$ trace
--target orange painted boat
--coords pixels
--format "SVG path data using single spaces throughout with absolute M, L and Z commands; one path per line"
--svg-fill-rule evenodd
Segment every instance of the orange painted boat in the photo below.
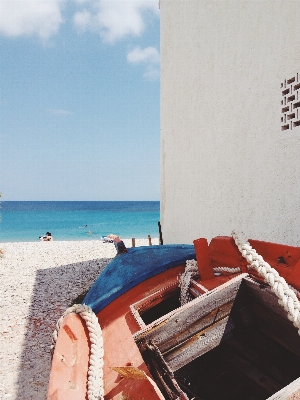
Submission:
M 68 314 L 61 323 L 54 351 L 47 400 L 114 399 L 118 400 L 193 399 L 211 400 L 228 399 L 258 400 L 263 399 L 300 399 L 300 339 L 291 317 L 277 300 L 281 292 L 281 304 L 289 295 L 293 300 L 286 301 L 285 308 L 297 307 L 297 299 L 300 288 L 300 248 L 252 240 L 243 246 L 231 237 L 215 237 L 209 243 L 203 238 L 194 241 L 194 245 L 166 245 L 132 248 L 116 257 L 101 274 L 82 302 L 93 310 L 100 328 L 103 342 L 103 353 L 101 362 L 93 354 L 97 335 L 91 334 L 90 324 L 75 313 Z M 95 358 L 103 367 L 103 378 L 94 382 L 93 372 L 88 371 Z M 288 295 L 285 284 L 283 292 L 278 290 L 278 273 L 292 286 Z M 100 390 L 93 391 L 89 383 L 94 386 L 101 385 Z

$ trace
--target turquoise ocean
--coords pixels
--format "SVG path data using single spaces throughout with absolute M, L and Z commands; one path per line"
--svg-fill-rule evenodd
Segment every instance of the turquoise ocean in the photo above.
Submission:
M 159 236 L 158 229 L 158 222 L 160 218 L 160 201 L 37 201 L 6 201 L 1 203 L 0 242 L 29 242 L 39 241 L 39 236 L 43 236 L 47 232 L 51 232 L 54 240 L 97 240 L 109 234 L 115 234 L 123 238 L 147 238 L 148 234 L 153 238 Z

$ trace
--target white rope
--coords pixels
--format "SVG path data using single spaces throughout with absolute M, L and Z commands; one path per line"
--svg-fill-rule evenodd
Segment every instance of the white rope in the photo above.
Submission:
M 235 274 L 241 272 L 241 269 L 239 267 L 235 268 L 223 267 L 214 267 L 213 269 L 214 273 L 220 273 L 224 272 L 232 274 Z
M 83 304 L 76 304 L 66 310 L 56 324 L 56 328 L 53 333 L 52 338 L 51 353 L 53 354 L 58 335 L 63 320 L 69 313 L 77 313 L 85 321 L 89 334 L 91 344 L 89 365 L 88 374 L 88 400 L 104 400 L 103 369 L 103 357 L 104 355 L 102 331 L 97 318 L 91 308 Z
M 299 300 L 300 296 L 300 293 L 297 289 L 293 287 L 289 284 L 288 283 L 289 288 L 295 293 Z
M 190 279 L 198 274 L 197 260 L 187 260 L 186 263 L 186 267 L 184 272 L 180 277 L 179 281 L 180 293 L 180 300 L 181 306 L 185 304 L 191 300 L 192 298 L 189 292 L 190 280 Z
M 192 297 L 189 292 L 190 280 L 194 276 L 198 275 L 198 268 L 197 261 L 195 260 L 187 260 L 186 263 L 186 267 L 184 272 L 180 277 L 179 282 L 179 286 L 181 290 L 180 295 L 180 301 L 181 305 L 183 305 L 192 300 Z M 224 272 L 234 274 L 241 272 L 240 268 L 219 267 L 215 267 L 213 270 L 215 275 L 220 275 Z
M 250 265 L 250 267 L 255 269 L 258 273 L 270 286 L 272 291 L 277 295 L 279 304 L 283 306 L 287 313 L 289 318 L 298 330 L 298 334 L 300 335 L 300 303 L 294 291 L 289 286 L 283 277 L 280 277 L 279 273 L 266 262 L 264 261 L 262 256 L 258 255 L 255 249 L 254 250 L 248 242 L 244 244 L 240 241 L 235 231 L 233 231 L 232 235 L 239 250 Z

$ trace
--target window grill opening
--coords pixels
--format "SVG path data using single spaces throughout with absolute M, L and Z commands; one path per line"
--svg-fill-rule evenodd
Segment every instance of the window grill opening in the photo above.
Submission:
M 296 121 L 293 123 L 294 127 L 300 126 L 300 120 Z
M 298 90 L 300 87 L 300 83 L 299 83 L 295 85 L 294 86 L 294 90 Z
M 294 82 L 295 82 L 295 77 L 293 77 L 288 80 L 287 81 L 288 84 L 290 84 Z
M 294 101 L 295 99 L 295 95 L 291 95 L 293 96 L 288 97 L 288 102 Z
M 289 124 L 285 124 L 287 125 L 282 126 L 281 129 L 283 131 L 290 129 L 289 128 Z
M 296 103 L 294 103 L 293 108 L 296 109 L 294 108 L 299 108 L 300 106 L 300 101 Z

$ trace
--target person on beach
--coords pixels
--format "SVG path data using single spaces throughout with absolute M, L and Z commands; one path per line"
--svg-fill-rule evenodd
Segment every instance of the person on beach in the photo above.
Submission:
M 46 236 L 42 236 L 38 237 L 41 239 L 39 240 L 46 241 L 53 241 L 53 240 L 52 236 L 50 232 L 46 232 Z
M 53 238 L 51 233 L 49 232 L 47 232 L 46 235 L 46 241 L 53 241 Z
M 115 238 L 119 238 L 119 236 L 113 234 L 109 234 L 109 235 L 102 237 L 101 236 L 101 240 L 103 240 L 103 243 L 113 243 L 113 242 Z

